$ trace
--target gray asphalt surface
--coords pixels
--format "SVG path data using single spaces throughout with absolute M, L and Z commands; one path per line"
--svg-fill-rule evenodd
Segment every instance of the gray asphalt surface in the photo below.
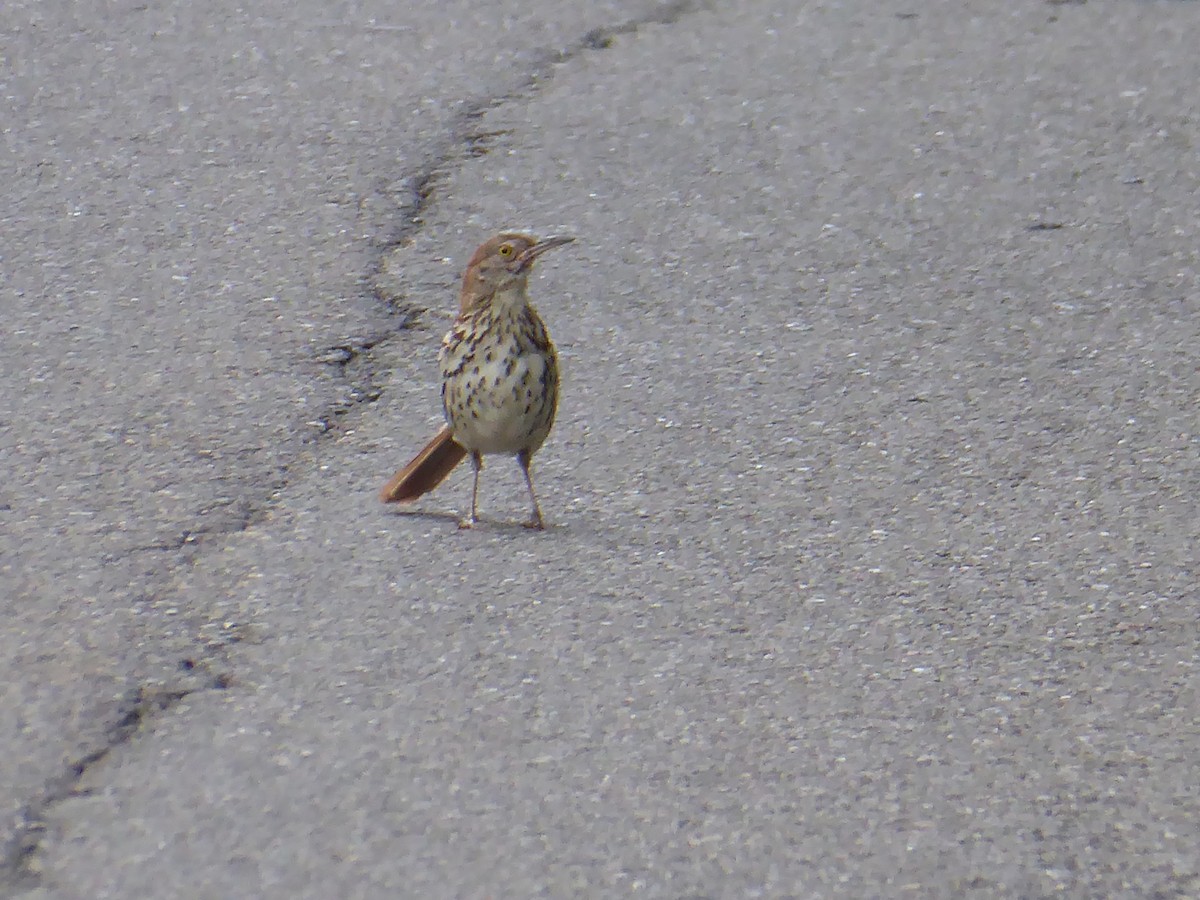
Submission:
M 1199 164 L 1200 5 L 1188 2 L 597 3 L 149 4 L 6 3 L 0 15 L 0 229 L 0 558 L 5 626 L 0 632 L 0 895 L 40 897 L 1200 897 L 1200 617 L 1196 585 L 1200 307 Z M 408 512 L 378 506 L 375 491 L 439 425 L 436 349 L 466 256 L 494 229 L 576 233 L 577 244 L 544 260 L 532 289 L 560 347 L 565 378 L 559 425 L 535 466 L 549 532 L 515 528 L 525 506 L 516 466 L 493 460 L 484 483 L 485 528 L 459 534 L 453 522 L 470 497 L 466 470 Z

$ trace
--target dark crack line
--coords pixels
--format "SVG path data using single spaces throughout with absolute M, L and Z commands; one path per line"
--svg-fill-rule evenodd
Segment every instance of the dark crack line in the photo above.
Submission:
M 541 52 L 527 72 L 499 93 L 464 101 L 448 127 L 448 136 L 434 148 L 423 163 L 400 180 L 407 189 L 380 191 L 393 199 L 402 222 L 382 245 L 369 279 L 377 299 L 387 308 L 404 319 L 392 334 L 409 328 L 423 307 L 389 290 L 382 280 L 386 255 L 396 248 L 410 243 L 424 226 L 424 216 L 436 201 L 439 186 L 464 164 L 487 153 L 504 138 L 513 133 L 511 129 L 485 130 L 479 125 L 488 112 L 499 109 L 515 101 L 526 103 L 552 81 L 556 69 L 586 53 L 603 51 L 612 47 L 617 37 L 636 33 L 646 26 L 675 24 L 686 16 L 711 8 L 711 3 L 704 0 L 672 0 L 656 7 L 646 14 L 612 26 L 593 28 L 567 47 Z M 359 341 L 365 348 L 361 362 L 373 388 L 384 382 L 391 371 L 376 368 L 370 345 Z M 369 401 L 373 402 L 383 393 L 380 389 Z
M 566 48 L 542 52 L 529 70 L 506 89 L 493 95 L 465 102 L 450 129 L 450 135 L 430 161 L 409 178 L 411 196 L 404 212 L 406 224 L 388 245 L 387 249 L 408 241 L 423 225 L 422 216 L 435 200 L 437 186 L 462 163 L 487 153 L 499 139 L 511 133 L 511 129 L 481 130 L 477 125 L 489 111 L 501 108 L 516 100 L 526 102 L 552 81 L 555 69 L 586 53 L 609 49 L 617 37 L 632 34 L 649 25 L 670 25 L 693 13 L 708 8 L 708 4 L 697 0 L 674 0 L 656 7 L 647 14 L 613 26 L 592 29 Z
M 538 54 L 529 70 L 495 94 L 463 101 L 457 114 L 451 120 L 446 137 L 426 156 L 425 161 L 400 179 L 403 189 L 380 189 L 394 203 L 401 223 L 382 244 L 369 279 L 375 299 L 388 311 L 389 316 L 400 318 L 387 332 L 347 340 L 321 350 L 316 360 L 332 369 L 332 374 L 346 385 L 340 399 L 308 421 L 314 441 L 336 432 L 354 410 L 379 400 L 392 370 L 379 364 L 372 350 L 413 325 L 423 308 L 385 287 L 381 277 L 387 252 L 410 243 L 423 228 L 425 214 L 437 200 L 439 186 L 464 164 L 486 154 L 513 131 L 509 129 L 483 129 L 480 124 L 488 113 L 516 101 L 527 102 L 552 80 L 556 69 L 583 54 L 610 49 L 617 37 L 635 33 L 649 25 L 672 25 L 688 15 L 710 7 L 700 0 L 673 0 L 656 7 L 646 14 L 616 25 L 591 29 L 567 47 Z
M 118 707 L 114 717 L 95 746 L 76 759 L 66 764 L 61 772 L 47 781 L 35 797 L 24 805 L 19 812 L 13 837 L 0 849 L 0 886 L 22 891 L 33 889 L 42 881 L 42 871 L 39 855 L 49 829 L 49 811 L 58 804 L 75 796 L 85 796 L 89 792 L 83 786 L 83 781 L 91 769 L 105 760 L 117 748 L 132 741 L 142 726 L 195 692 L 198 688 L 177 688 L 143 685 L 129 691 Z M 221 689 L 229 685 L 227 676 L 215 676 L 204 689 Z

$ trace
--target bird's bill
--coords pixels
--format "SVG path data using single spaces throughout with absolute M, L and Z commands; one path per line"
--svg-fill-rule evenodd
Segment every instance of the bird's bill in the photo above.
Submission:
M 524 252 L 519 259 L 520 268 L 524 269 L 531 265 L 535 259 L 548 250 L 573 242 L 576 239 L 572 236 L 554 236 L 538 240 L 538 242 Z

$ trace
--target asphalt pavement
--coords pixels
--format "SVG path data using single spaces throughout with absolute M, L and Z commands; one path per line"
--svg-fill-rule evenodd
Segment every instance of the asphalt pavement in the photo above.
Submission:
M 1195 547 L 1200 543 L 1200 162 L 1200 4 L 1175 0 L 590 3 L 104 3 L 15 0 L 0 15 L 0 703 L 0 896 L 48 898 L 1005 897 L 1200 897 L 1200 618 Z M 564 383 L 557 427 L 534 464 L 548 531 L 529 533 L 517 466 L 489 461 L 479 529 L 455 528 L 471 489 L 467 467 L 411 508 L 380 506 L 377 489 L 440 425 L 436 352 L 467 256 L 491 232 L 510 227 L 579 238 L 541 261 L 530 290 L 559 347 Z

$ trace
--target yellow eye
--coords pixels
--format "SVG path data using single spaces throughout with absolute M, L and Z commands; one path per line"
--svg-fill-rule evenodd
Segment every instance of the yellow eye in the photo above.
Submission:
M 514 251 L 513 247 L 509 244 L 503 244 L 499 249 L 499 254 L 503 257 L 510 257 L 513 255 Z

